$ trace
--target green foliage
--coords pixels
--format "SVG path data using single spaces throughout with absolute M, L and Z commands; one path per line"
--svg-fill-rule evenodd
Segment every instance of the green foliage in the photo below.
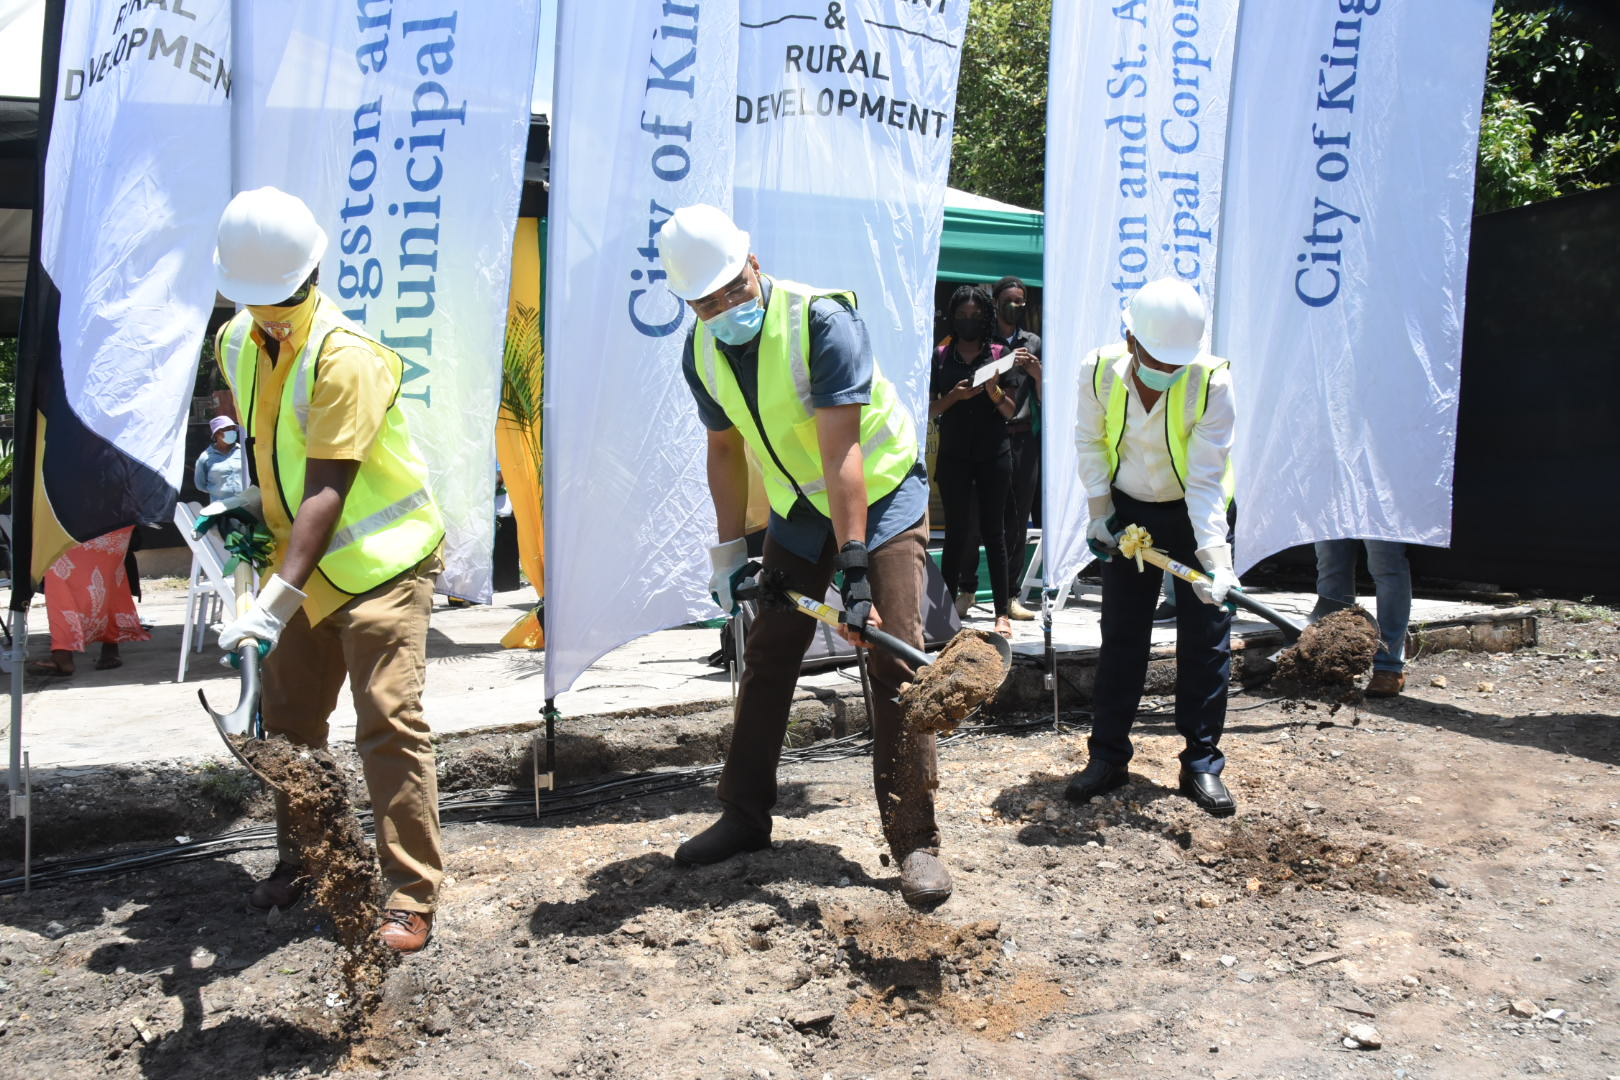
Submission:
M 240 813 L 258 792 L 258 783 L 255 777 L 245 770 L 210 761 L 204 764 L 197 779 L 197 792 L 219 811 L 229 814 Z
M 1052 0 L 973 0 L 961 63 L 950 178 L 951 185 L 970 192 L 1036 210 L 1044 207 L 1044 170 L 1049 40 Z
M 538 475 L 542 470 L 543 459 L 542 448 L 543 360 L 536 362 L 542 356 L 540 315 L 537 309 L 517 303 L 509 314 L 504 348 L 501 399 L 501 414 L 520 428 Z
M 1607 624 L 1614 624 L 1620 621 L 1620 609 L 1615 608 L 1596 603 L 1593 596 L 1585 596 L 1581 602 L 1554 601 L 1542 609 L 1551 615 L 1572 623 L 1581 623 L 1596 622 Z
M 16 372 L 18 343 L 15 337 L 0 339 L 0 414 L 13 415 L 15 410 Z M 10 438 L 0 441 L 0 504 L 9 501 L 11 493 L 11 477 L 13 466 L 14 443 Z
M 1579 16 L 1563 5 L 1509 0 L 1495 10 L 1481 126 L 1475 212 L 1488 212 L 1609 185 L 1620 179 L 1620 59 L 1593 45 Z
M 16 385 L 16 372 L 18 353 L 18 339 L 14 337 L 0 339 L 0 414 L 10 415 L 14 413 Z
M 1601 4 L 1518 0 L 1500 0 L 1495 12 L 1481 124 L 1475 212 L 1489 212 L 1620 182 L 1620 36 Z M 950 183 L 964 190 L 1035 209 L 1043 208 L 1049 30 L 1052 0 L 973 0 L 961 65 Z

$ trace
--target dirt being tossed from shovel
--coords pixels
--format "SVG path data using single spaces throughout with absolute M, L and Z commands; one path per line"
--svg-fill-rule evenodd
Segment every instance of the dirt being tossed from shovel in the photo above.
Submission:
M 1278 660 L 1276 681 L 1290 696 L 1323 697 L 1338 703 L 1357 696 L 1357 682 L 1371 665 L 1380 643 L 1376 621 L 1361 607 L 1353 607 L 1331 613 L 1305 629 L 1296 644 L 1282 653 Z
M 280 735 L 265 739 L 232 739 L 237 749 L 255 768 L 288 796 L 291 842 L 298 852 L 313 902 L 331 918 L 336 938 L 344 954 L 340 969 L 351 1026 L 357 1026 L 380 1003 L 385 977 L 399 956 L 378 942 L 375 933 L 380 913 L 376 857 L 351 807 L 340 767 L 328 752 L 295 746 Z
M 933 662 L 919 671 L 916 680 L 900 695 L 905 727 L 909 730 L 947 732 L 954 730 L 961 720 L 994 696 L 1003 682 L 1006 672 L 1004 662 L 989 632 L 964 628 L 947 643 Z

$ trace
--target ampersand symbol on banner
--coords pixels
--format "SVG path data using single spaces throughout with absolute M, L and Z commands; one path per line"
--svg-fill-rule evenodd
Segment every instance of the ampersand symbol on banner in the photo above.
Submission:
M 847 19 L 842 12 L 843 3 L 831 2 L 828 6 L 827 16 L 824 20 L 824 27 L 831 29 L 844 29 L 847 23 Z

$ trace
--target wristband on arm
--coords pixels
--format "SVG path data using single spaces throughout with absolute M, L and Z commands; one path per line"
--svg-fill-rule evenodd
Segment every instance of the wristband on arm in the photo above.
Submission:
M 843 576 L 840 592 L 847 625 L 859 632 L 864 630 L 872 612 L 872 593 L 868 577 L 869 563 L 869 553 L 865 543 L 858 541 L 850 541 L 841 548 L 835 560 L 835 569 L 841 572 Z

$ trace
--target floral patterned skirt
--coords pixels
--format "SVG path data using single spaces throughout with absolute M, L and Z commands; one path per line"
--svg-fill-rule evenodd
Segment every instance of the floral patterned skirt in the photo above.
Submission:
M 52 650 L 83 651 L 95 642 L 118 643 L 150 640 L 150 634 L 140 626 L 124 563 L 133 527 L 118 530 L 71 548 L 59 558 L 44 577 Z

